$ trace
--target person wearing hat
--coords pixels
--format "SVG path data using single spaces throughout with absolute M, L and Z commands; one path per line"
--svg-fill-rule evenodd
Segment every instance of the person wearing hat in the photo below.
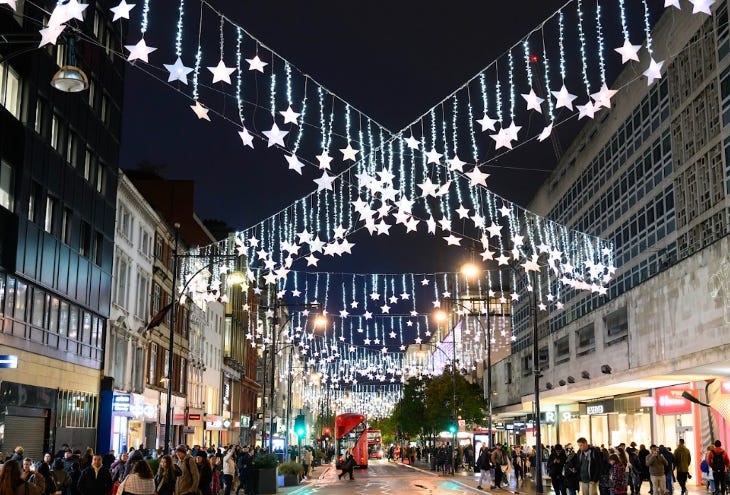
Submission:
M 211 484 L 213 480 L 213 472 L 210 463 L 207 459 L 208 455 L 203 449 L 199 449 L 195 456 L 195 460 L 199 473 L 198 489 L 200 494 L 205 495 L 212 495 Z
M 177 446 L 175 450 L 176 464 L 181 469 L 181 475 L 177 478 L 176 487 L 176 494 L 181 495 L 197 495 L 200 476 L 198 469 L 192 456 L 187 453 L 187 447 L 181 444 Z

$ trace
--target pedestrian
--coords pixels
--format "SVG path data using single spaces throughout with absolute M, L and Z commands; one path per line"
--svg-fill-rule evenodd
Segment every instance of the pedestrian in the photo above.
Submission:
M 490 488 L 493 489 L 501 488 L 505 466 L 508 466 L 507 454 L 505 453 L 502 445 L 497 445 L 491 455 L 491 463 L 494 469 L 494 474 L 493 483 Z
M 621 462 L 621 458 L 616 454 L 611 454 L 609 457 L 609 463 L 611 467 L 611 472 L 610 476 L 611 482 L 611 495 L 626 495 L 628 484 L 626 476 L 626 466 Z
M 177 479 L 175 491 L 176 495 L 197 495 L 200 476 L 195 460 L 187 452 L 187 447 L 181 444 L 175 448 L 176 464 L 181 472 Z
M 110 471 L 102 465 L 102 457 L 99 455 L 93 455 L 90 466 L 83 470 L 77 484 L 77 486 L 81 495 L 97 495 L 110 493 L 113 484 Z
M 237 461 L 239 480 L 239 487 L 237 491 L 242 490 L 246 493 L 251 493 L 253 490 L 251 486 L 249 469 L 252 463 L 252 458 L 249 452 L 249 446 L 244 446 L 241 453 L 238 457 Z
M 61 492 L 63 495 L 67 495 L 70 480 L 70 476 L 68 472 L 64 469 L 64 464 L 62 459 L 56 458 L 53 465 L 53 470 L 51 471 L 51 475 L 53 479 L 56 486 L 56 490 Z
M 146 461 L 142 461 L 135 464 L 132 471 L 121 483 L 118 488 L 118 494 L 144 495 L 155 495 L 156 491 L 156 487 L 153 473 L 151 468 Z
M 81 495 L 78 487 L 78 483 L 81 477 L 82 472 L 81 471 L 79 462 L 74 462 L 71 467 L 71 469 L 69 472 L 69 484 L 68 495 Z
M 579 488 L 579 458 L 577 454 L 574 450 L 571 444 L 566 444 L 566 460 L 563 473 L 564 477 L 564 483 L 569 495 L 576 495 Z
M 700 467 L 702 475 L 702 479 L 705 485 L 707 491 L 711 493 L 715 493 L 715 485 L 713 476 L 712 471 L 705 457 L 703 457 Z M 712 446 L 707 446 L 707 455 L 711 452 L 713 448 Z
M 476 468 L 480 471 L 480 476 L 477 488 L 483 491 L 483 486 L 485 483 L 490 481 L 488 476 L 490 467 L 490 455 L 488 450 L 486 444 L 482 444 L 476 463 Z
M 342 479 L 345 474 L 349 474 L 349 479 L 354 481 L 354 471 L 355 461 L 352 455 L 350 450 L 348 449 L 345 454 L 344 458 L 341 464 L 341 468 L 342 472 L 338 475 L 338 479 Z
M 234 478 L 236 474 L 236 463 L 234 458 L 235 450 L 232 444 L 230 445 L 223 459 L 222 471 L 224 488 L 225 488 L 224 495 L 230 495 L 234 485 Z
M 304 479 L 306 479 L 310 476 L 310 472 L 313 460 L 312 450 L 306 447 L 303 457 L 302 461 L 304 469 Z
M 659 449 L 660 454 L 667 460 L 667 464 L 665 467 L 665 487 L 669 495 L 673 495 L 674 471 L 674 466 L 675 460 L 674 456 L 671 451 L 671 450 L 660 444 Z
M 561 444 L 556 444 L 552 452 L 547 460 L 547 473 L 550 477 L 551 483 L 556 495 L 567 495 L 564 476 L 564 471 L 567 457 Z
M 712 470 L 713 478 L 715 482 L 715 494 L 725 494 L 727 490 L 725 474 L 730 463 L 730 459 L 728 459 L 728 455 L 723 448 L 720 440 L 716 440 L 714 443 L 714 448 L 708 453 L 706 458 L 709 468 Z
M 650 452 L 646 448 L 644 444 L 640 444 L 638 455 L 638 457 L 641 469 L 641 476 L 638 482 L 637 487 L 637 494 L 639 493 L 639 489 L 643 481 L 650 481 L 650 475 L 648 466 L 646 463 L 646 459 Z M 650 493 L 652 492 L 651 485 L 650 486 Z
M 24 448 L 21 446 L 17 446 L 14 450 L 14 452 L 10 459 L 13 460 L 17 461 L 19 464 L 23 462 L 24 456 Z
M 581 495 L 598 495 L 599 481 L 604 466 L 604 458 L 602 453 L 599 449 L 588 444 L 588 442 L 583 436 L 577 439 L 578 449 L 577 455 L 578 459 L 578 476 Z
M 2 470 L 0 470 L 0 495 L 42 495 L 41 489 L 29 481 L 21 478 L 21 473 L 20 464 L 15 460 L 7 460 L 2 466 Z
M 42 486 L 43 484 L 42 493 L 45 495 L 54 495 L 57 489 L 54 481 L 51 475 L 51 471 L 48 465 L 44 461 L 38 465 L 31 481 L 36 483 L 40 488 L 41 484 L 41 478 L 42 480 Z
M 126 470 L 126 464 L 128 461 L 128 454 L 124 452 L 120 454 L 119 459 L 112 463 L 110 467 L 110 470 L 112 474 L 113 481 L 116 483 L 120 483 L 124 478 L 124 474 Z
M 664 456 L 659 452 L 659 448 L 655 445 L 650 445 L 650 452 L 646 458 L 646 464 L 649 470 L 650 479 L 654 495 L 664 495 L 667 491 L 665 486 L 666 480 L 665 471 L 665 467 L 668 463 Z
M 195 462 L 199 472 L 198 488 L 201 495 L 212 495 L 211 485 L 213 476 L 213 472 L 207 459 L 207 453 L 201 449 L 199 449 L 195 457 Z
M 687 493 L 686 483 L 688 478 L 692 478 L 689 472 L 689 466 L 691 462 L 691 454 L 689 450 L 685 445 L 684 438 L 679 438 L 679 444 L 675 450 L 674 455 L 676 470 L 676 477 L 681 489 L 681 495 L 686 495 Z

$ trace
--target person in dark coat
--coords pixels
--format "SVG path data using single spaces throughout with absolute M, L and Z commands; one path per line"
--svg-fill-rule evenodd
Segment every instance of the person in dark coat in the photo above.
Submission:
M 552 486 L 556 494 L 557 495 L 566 495 L 566 490 L 564 477 L 563 473 L 567 458 L 565 453 L 561 444 L 556 444 L 547 461 L 547 472 L 550 477 Z
M 177 476 L 181 474 L 180 468 L 175 465 L 170 455 L 165 455 L 160 460 L 158 471 L 155 477 L 155 484 L 158 495 L 173 495 L 175 490 Z
M 69 476 L 68 495 L 81 495 L 78 486 L 82 473 L 80 469 L 80 464 L 74 461 L 69 472 Z
M 78 482 L 77 486 L 81 495 L 101 495 L 108 494 L 112 488 L 113 483 L 110 471 L 102 465 L 102 457 L 99 455 L 94 455 L 90 466 L 83 470 Z
M 195 460 L 200 475 L 199 480 L 198 487 L 202 495 L 212 495 L 211 484 L 213 477 L 213 472 L 209 462 L 207 460 L 207 453 L 201 449 L 197 453 Z
M 577 491 L 579 488 L 579 457 L 570 444 L 566 445 L 566 459 L 563 473 L 564 479 L 563 478 L 564 485 L 570 495 L 576 495 Z

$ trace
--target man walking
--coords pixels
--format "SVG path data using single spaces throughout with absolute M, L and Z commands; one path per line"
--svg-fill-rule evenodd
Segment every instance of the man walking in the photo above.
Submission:
M 714 443 L 714 448 L 708 452 L 706 459 L 707 463 L 713 474 L 713 478 L 715 482 L 715 495 L 720 494 L 725 494 L 727 490 L 725 475 L 728 465 L 730 465 L 730 460 L 727 453 L 723 448 L 720 440 L 716 440 Z
M 495 448 L 492 454 L 491 459 L 492 464 L 494 471 L 494 477 L 493 484 L 491 487 L 491 489 L 501 488 L 503 478 L 503 474 L 502 467 L 508 465 L 507 455 L 503 448 L 503 446 L 498 444 Z
M 78 490 L 81 495 L 95 495 L 106 494 L 110 492 L 113 484 L 110 471 L 102 465 L 102 456 L 97 454 L 92 457 L 92 461 L 89 467 L 85 468 L 81 474 L 77 486 Z
M 664 495 L 666 491 L 665 481 L 666 483 L 665 468 L 668 464 L 668 463 L 665 457 L 659 452 L 659 448 L 655 445 L 650 445 L 650 452 L 646 458 L 646 464 L 649 470 L 650 479 L 652 486 L 652 491 L 654 495 Z
M 490 459 L 489 452 L 485 443 L 484 442 L 481 446 L 478 458 L 477 457 L 476 466 L 480 472 L 480 476 L 477 488 L 481 490 L 483 489 L 483 484 L 488 480 L 488 476 L 490 464 Z
M 681 489 L 681 495 L 686 495 L 687 493 L 686 483 L 689 475 L 689 466 L 691 462 L 691 455 L 689 449 L 685 446 L 685 442 L 683 438 L 679 438 L 679 444 L 675 450 L 674 455 L 676 470 L 676 477 Z
M 181 471 L 181 475 L 176 479 L 176 488 L 175 493 L 178 495 L 197 495 L 200 475 L 194 459 L 187 452 L 187 447 L 181 444 L 177 446 L 175 450 L 176 462 Z
M 602 466 L 601 451 L 592 446 L 590 446 L 585 438 L 582 437 L 577 440 L 578 446 L 578 464 L 579 468 L 578 472 L 580 485 L 580 491 L 581 495 L 598 495 L 598 484 L 601 474 Z

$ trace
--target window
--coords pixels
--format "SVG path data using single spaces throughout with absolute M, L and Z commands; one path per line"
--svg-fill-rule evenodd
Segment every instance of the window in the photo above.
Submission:
M 96 97 L 95 86 L 95 82 L 91 79 L 89 79 L 88 94 L 88 100 L 87 100 L 89 105 L 92 109 L 95 108 L 96 103 L 95 101 Z
M 145 257 L 149 258 L 151 253 L 150 252 L 151 237 L 148 231 L 140 227 L 140 239 L 139 250 Z
M 119 254 L 117 257 L 115 293 L 115 303 L 120 306 L 126 308 L 128 301 L 128 284 L 130 269 L 129 261 L 126 256 Z
M 628 321 L 626 308 L 624 307 L 608 315 L 604 318 L 605 326 L 605 342 L 607 346 L 625 340 L 628 334 Z
M 549 368 L 549 350 L 547 346 L 541 347 L 538 351 L 538 357 L 539 361 L 538 366 L 540 370 L 545 370 Z
M 104 94 L 102 94 L 101 99 L 100 119 L 104 124 L 108 124 L 109 112 L 109 101 L 108 97 Z
M 2 161 L 0 164 L 0 206 L 14 212 L 14 169 L 6 162 Z
M 595 337 L 594 324 L 592 323 L 585 326 L 576 331 L 576 356 L 583 356 L 592 353 L 595 349 Z
M 47 195 L 46 200 L 46 209 L 45 216 L 44 229 L 48 232 L 52 234 L 57 234 L 56 227 L 57 206 L 58 200 L 52 196 Z
M 522 375 L 525 376 L 532 374 L 533 369 L 532 354 L 526 354 L 522 356 Z
M 18 74 L 8 64 L 0 64 L 0 102 L 15 118 L 20 119 L 21 82 Z
M 64 208 L 62 219 L 61 233 L 63 237 L 63 242 L 68 245 L 72 244 L 71 243 L 72 225 L 72 218 L 73 213 L 70 208 Z
M 96 189 L 98 193 L 104 194 L 105 190 L 106 174 L 106 170 L 104 164 L 98 160 L 97 164 L 96 185 Z
M 62 44 L 56 44 L 56 64 L 58 67 L 62 67 L 66 65 L 66 60 L 67 46 Z
M 55 150 L 59 150 L 59 144 L 60 122 L 59 118 L 54 112 L 52 119 L 51 125 L 51 129 L 50 144 Z
M 97 266 L 101 266 L 102 262 L 103 252 L 103 245 L 104 241 L 103 236 L 100 232 L 96 232 L 96 234 L 93 248 L 94 252 L 91 258 Z
M 39 328 L 45 327 L 44 314 L 45 316 L 45 302 L 46 296 L 45 292 L 37 288 L 36 287 L 33 291 L 31 315 L 31 324 Z
M 131 213 L 125 204 L 120 204 L 118 211 L 118 231 L 125 239 L 130 240 L 132 239 L 132 229 L 133 219 Z
M 77 163 L 78 151 L 78 138 L 70 129 L 67 135 L 66 148 L 66 160 L 69 165 L 75 168 Z
M 555 341 L 554 346 L 554 355 L 555 365 L 561 364 L 570 360 L 570 352 L 569 335 L 565 335 L 565 336 Z
M 82 221 L 81 224 L 81 228 L 79 250 L 79 254 L 86 257 L 90 256 L 91 250 L 91 227 L 89 223 Z
M 43 101 L 39 97 L 36 102 L 36 107 L 34 127 L 35 132 L 41 135 L 43 131 L 44 117 L 44 113 L 45 105 Z
M 139 272 L 137 275 L 137 299 L 135 311 L 135 316 L 141 320 L 146 321 L 149 316 L 149 279 L 145 273 Z

